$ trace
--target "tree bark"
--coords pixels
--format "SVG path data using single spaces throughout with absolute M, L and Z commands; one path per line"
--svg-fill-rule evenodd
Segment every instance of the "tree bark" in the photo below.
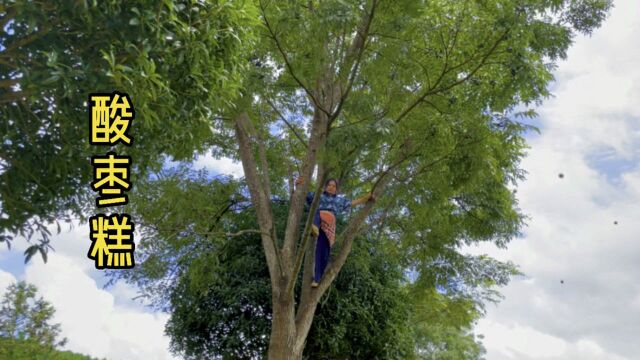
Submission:
M 267 196 L 268 191 L 264 187 L 264 182 L 260 180 L 257 170 L 257 166 L 256 161 L 253 155 L 251 135 L 251 129 L 250 120 L 246 112 L 242 112 L 235 117 L 235 128 L 236 136 L 239 146 L 239 151 L 246 179 L 249 189 L 252 203 L 256 211 L 261 233 L 262 242 L 266 258 L 271 280 L 272 288 L 276 289 L 278 285 L 278 280 L 282 278 L 284 274 L 279 250 L 276 244 L 274 223 L 270 205 L 270 200 Z
M 283 291 L 272 291 L 272 305 L 273 310 L 272 317 L 272 326 L 268 354 L 268 358 L 272 360 L 289 360 L 300 359 L 302 354 L 301 350 L 296 351 L 295 347 L 297 338 L 297 334 L 295 320 L 295 305 L 293 297 Z M 283 278 L 279 285 L 279 289 L 285 289 L 287 280 Z

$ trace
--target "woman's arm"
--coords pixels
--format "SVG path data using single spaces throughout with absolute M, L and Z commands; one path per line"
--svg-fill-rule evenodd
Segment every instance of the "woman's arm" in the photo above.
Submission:
M 351 206 L 355 206 L 366 203 L 369 199 L 373 199 L 373 197 L 372 193 L 370 193 L 366 195 L 354 200 L 351 202 Z

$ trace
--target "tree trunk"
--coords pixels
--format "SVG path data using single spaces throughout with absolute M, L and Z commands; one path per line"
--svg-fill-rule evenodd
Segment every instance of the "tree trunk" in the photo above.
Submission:
M 293 297 L 286 294 L 281 295 L 274 291 L 272 298 L 273 307 L 271 334 L 268 355 L 269 360 L 298 360 L 302 358 L 302 348 L 296 348 L 296 344 L 298 343 L 295 319 L 295 306 Z M 286 288 L 283 281 L 282 283 L 282 289 Z
M 305 241 L 297 248 L 300 235 L 300 219 L 303 213 L 306 191 L 310 183 L 314 167 L 318 165 L 318 181 L 322 182 L 326 169 L 324 164 L 317 164 L 317 155 L 324 149 L 331 123 L 338 115 L 351 87 L 358 68 L 359 58 L 362 53 L 377 2 L 374 0 L 371 11 L 363 15 L 362 22 L 344 60 L 347 65 L 340 71 L 341 75 L 335 78 L 335 63 L 326 63 L 324 70 L 316 80 L 315 89 L 307 92 L 314 107 L 311 132 L 307 152 L 300 176 L 308 180 L 291 193 L 290 205 L 282 250 L 275 246 L 275 232 L 267 226 L 273 224 L 272 213 L 266 205 L 270 196 L 265 197 L 259 190 L 255 161 L 252 156 L 250 142 L 242 132 L 242 123 L 238 122 L 239 142 L 244 154 L 243 163 L 250 162 L 252 173 L 245 170 L 245 175 L 254 187 L 251 197 L 254 205 L 263 205 L 262 217 L 266 219 L 260 226 L 262 231 L 272 235 L 272 243 L 265 235 L 263 242 L 268 261 L 272 283 L 272 324 L 268 355 L 269 360 L 301 360 L 302 355 L 319 300 L 326 291 L 342 266 L 351 247 L 350 244 L 373 205 L 368 204 L 358 218 L 350 234 L 341 234 L 347 242 L 346 250 L 339 262 L 338 266 L 331 266 L 318 288 L 310 289 L 311 275 L 314 261 L 315 241 Z M 294 296 L 294 289 L 304 255 L 302 290 L 297 311 Z M 262 167 L 267 169 L 266 158 L 263 149 L 259 156 L 263 162 Z M 276 280 L 276 263 L 280 266 L 280 274 Z M 328 55 L 328 43 L 325 43 L 325 50 Z M 262 176 L 268 179 L 268 171 Z M 263 195 L 263 199 L 258 199 L 258 195 Z M 378 188 L 376 195 L 382 191 Z

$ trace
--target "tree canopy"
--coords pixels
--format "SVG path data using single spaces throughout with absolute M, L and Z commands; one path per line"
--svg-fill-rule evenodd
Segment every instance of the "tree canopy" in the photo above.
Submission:
M 119 155 L 130 155 L 134 160 L 133 178 L 143 177 L 147 169 L 159 167 L 167 155 L 180 159 L 192 159 L 194 151 L 203 151 L 215 144 L 217 148 L 230 147 L 214 132 L 221 120 L 217 116 L 238 93 L 257 15 L 250 3 L 238 1 L 213 2 L 173 1 L 152 1 L 144 3 L 113 1 L 99 2 L 0 0 L 0 174 L 0 241 L 10 241 L 16 233 L 29 237 L 39 235 L 46 244 L 50 235 L 45 226 L 48 222 L 83 215 L 84 200 L 79 193 L 88 191 L 92 175 L 90 156 L 107 150 L 89 144 L 87 105 L 90 93 L 122 91 L 131 95 L 136 116 L 131 125 L 132 146 L 117 148 Z
M 89 356 L 69 351 L 56 350 L 31 340 L 24 340 L 12 339 L 0 337 L 0 359 L 5 360 L 100 360 Z
M 0 311 L 0 359 L 23 360 L 94 360 L 90 357 L 68 351 L 63 351 L 55 349 L 65 345 L 67 338 L 60 338 L 61 329 L 60 324 L 51 324 L 55 310 L 51 304 L 41 297 L 37 299 L 37 288 L 33 285 L 22 281 L 10 285 L 3 296 Z
M 37 291 L 36 286 L 23 282 L 19 282 L 10 285 L 4 295 L 1 303 L 0 316 L 0 337 L 5 338 L 23 340 L 27 340 L 52 349 L 59 346 L 63 346 L 66 342 L 66 339 L 60 339 L 60 335 L 61 329 L 59 324 L 50 324 L 55 311 L 52 305 L 41 297 L 36 299 Z

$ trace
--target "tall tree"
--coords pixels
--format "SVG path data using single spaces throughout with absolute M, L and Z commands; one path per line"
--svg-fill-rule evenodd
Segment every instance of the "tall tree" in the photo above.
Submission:
M 24 154 L 43 154 L 27 151 L 40 139 L 51 144 L 49 134 L 63 134 L 54 139 L 51 153 L 63 154 L 54 144 L 82 138 L 84 126 L 70 125 L 76 132 L 62 132 L 64 120 L 80 116 L 61 116 L 51 123 L 45 114 L 57 114 L 69 100 L 78 111 L 85 93 L 115 85 L 149 103 L 138 131 L 139 146 L 130 155 L 157 157 L 167 143 L 183 150 L 211 147 L 215 155 L 228 154 L 242 162 L 246 183 L 259 227 L 251 230 L 260 234 L 269 273 L 273 314 L 268 355 L 272 359 L 300 359 L 319 302 L 346 262 L 354 242 L 364 227 L 387 236 L 386 247 L 416 273 L 421 284 L 435 261 L 455 262 L 457 245 L 490 240 L 503 247 L 520 231 L 524 218 L 509 187 L 525 175 L 518 165 L 526 149 L 518 116 L 534 116 L 533 110 L 514 112 L 544 100 L 555 61 L 565 56 L 575 32 L 589 33 L 602 22 L 611 4 L 610 0 L 585 0 L 381 1 L 253 1 L 188 3 L 182 9 L 173 2 L 141 7 L 112 1 L 109 6 L 94 6 L 78 17 L 71 5 L 37 9 L 36 13 L 11 22 L 12 14 L 30 14 L 27 6 L 4 1 L 4 25 L 16 28 L 4 36 L 23 36 L 4 42 L 3 62 L 14 48 L 33 49 L 15 57 L 24 67 L 1 78 L 6 83 L 2 97 L 13 113 L 0 117 L 8 129 L 20 129 L 20 135 L 3 140 L 3 210 L 2 222 L 11 232 L 20 228 L 29 216 L 55 213 L 56 209 L 73 207 L 54 205 L 58 190 L 44 191 L 30 175 L 55 173 L 55 163 L 46 158 L 35 161 L 16 161 Z M 377 199 L 354 212 L 336 239 L 341 245 L 318 288 L 309 287 L 315 241 L 309 236 L 311 219 L 302 217 L 305 197 L 310 188 L 319 194 L 323 180 L 330 176 L 341 178 L 347 197 L 371 190 Z M 44 74 L 63 70 L 69 87 L 75 83 L 74 73 L 86 75 L 108 68 L 106 81 L 90 83 L 71 101 L 62 82 L 51 91 L 59 97 L 41 96 L 37 112 L 24 107 L 30 88 L 41 89 L 40 81 L 50 77 L 31 78 L 32 68 L 69 56 L 76 49 L 103 50 L 103 59 L 81 68 L 85 57 L 77 57 L 57 69 L 47 68 Z M 259 23 L 250 56 L 245 57 L 243 77 L 231 88 L 237 91 L 223 105 L 213 102 L 229 88 L 217 86 L 216 79 L 226 79 L 203 65 L 230 70 L 247 43 L 235 32 L 228 35 L 232 50 L 216 46 L 227 29 L 245 29 L 245 9 L 257 9 Z M 271 202 L 274 196 L 284 197 L 291 193 L 285 231 L 277 232 Z M 184 134 L 208 134 L 197 138 L 175 136 L 153 119 L 179 119 L 195 126 Z M 55 41 L 35 42 L 45 36 L 69 36 L 76 44 L 52 57 L 48 46 Z M 186 112 L 167 112 L 154 118 L 154 105 L 166 102 L 181 110 L 182 94 L 188 94 Z M 317 171 L 317 186 L 308 180 L 294 190 L 289 185 L 293 168 L 307 180 Z M 48 32 L 46 24 L 57 19 L 69 19 L 57 32 Z M 200 75 L 212 82 L 173 87 Z M 114 23 L 118 25 L 110 29 L 125 39 L 94 32 Z M 201 104 L 195 118 L 187 117 L 191 99 Z M 147 79 L 153 68 L 166 70 L 155 77 L 163 86 Z M 103 14 L 99 21 L 73 25 L 90 17 L 94 12 Z M 186 40 L 191 41 L 182 59 L 176 50 Z M 34 210 L 19 199 L 31 199 L 42 207 Z M 300 301 L 295 301 L 294 290 L 302 278 Z M 185 56 L 194 50 L 211 61 L 199 62 L 200 56 Z M 120 16 L 102 11 L 128 9 Z M 61 175 L 56 177 L 75 184 L 76 179 Z M 182 231 L 193 231 L 187 218 Z M 147 84 L 159 92 L 145 93 Z M 170 130 L 182 123 L 171 121 Z M 153 65 L 145 60 L 155 54 Z M 144 79 L 137 84 L 126 79 Z M 176 25 L 165 29 L 165 21 Z M 311 212 L 318 206 L 315 197 Z
M 244 95 L 232 115 L 239 156 L 256 213 L 271 280 L 273 316 L 268 357 L 275 359 L 300 359 L 319 302 L 346 262 L 355 240 L 363 228 L 390 235 L 387 244 L 417 272 L 419 278 L 429 276 L 429 265 L 440 256 L 449 261 L 455 260 L 455 249 L 459 244 L 490 240 L 503 247 L 518 233 L 524 220 L 509 186 L 525 176 L 518 166 L 526 147 L 521 133 L 527 128 L 517 121 L 516 106 L 529 106 L 545 98 L 555 60 L 564 57 L 575 32 L 589 32 L 601 22 L 611 2 L 590 0 L 383 1 L 307 1 L 279 2 L 262 0 L 258 2 L 263 27 L 257 68 L 271 76 L 258 76 L 245 83 Z M 325 178 L 340 177 L 348 196 L 371 190 L 378 200 L 356 210 L 337 239 L 342 245 L 317 288 L 310 287 L 313 256 L 314 242 L 309 236 L 309 217 L 301 236 L 298 228 L 307 191 L 313 189 L 318 195 Z M 302 177 L 309 180 L 317 169 L 317 186 L 308 181 L 292 191 L 286 231 L 277 233 L 269 198 L 284 192 L 287 169 L 297 166 Z M 301 301 L 295 302 L 293 289 L 303 271 Z M 533 116 L 533 110 L 525 110 L 520 116 Z

